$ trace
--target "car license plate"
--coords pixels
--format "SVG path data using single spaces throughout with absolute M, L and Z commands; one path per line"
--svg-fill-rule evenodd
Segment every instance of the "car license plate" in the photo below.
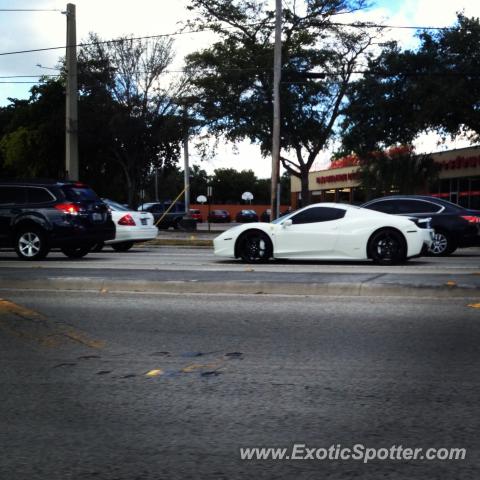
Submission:
M 147 225 L 148 223 L 147 219 L 143 219 L 142 217 L 141 222 L 142 225 Z
M 93 213 L 92 216 L 93 221 L 98 222 L 102 221 L 103 219 L 103 217 L 101 213 Z

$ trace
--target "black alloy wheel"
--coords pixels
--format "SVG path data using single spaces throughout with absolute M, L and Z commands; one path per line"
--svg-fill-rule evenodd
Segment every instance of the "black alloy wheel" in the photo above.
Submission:
M 390 229 L 384 229 L 375 233 L 370 239 L 368 248 L 369 256 L 376 264 L 393 264 L 406 261 L 407 250 L 406 243 L 402 235 L 397 231 Z
M 239 257 L 245 262 L 250 263 L 262 263 L 268 261 L 271 257 L 273 253 L 273 249 L 271 241 L 268 235 L 260 231 L 247 231 L 239 238 L 238 253 Z
M 41 229 L 33 227 L 24 227 L 16 234 L 15 250 L 19 258 L 23 260 L 29 260 L 29 261 L 42 259 L 46 257 L 49 251 L 49 248 L 46 234 Z

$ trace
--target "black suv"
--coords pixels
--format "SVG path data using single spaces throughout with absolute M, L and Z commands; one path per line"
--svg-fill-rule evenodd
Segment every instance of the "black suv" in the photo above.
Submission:
M 115 227 L 108 208 L 87 185 L 77 182 L 33 181 L 0 181 L 0 247 L 13 247 L 20 258 L 26 260 L 35 260 L 43 258 L 48 254 L 51 248 L 60 248 L 65 255 L 72 258 L 80 258 L 86 255 L 94 244 L 113 239 L 115 235 Z
M 448 256 L 458 248 L 480 246 L 480 211 L 467 209 L 445 200 L 436 197 L 416 195 L 397 195 L 379 198 L 365 203 L 362 207 L 390 214 L 401 215 L 416 218 L 431 218 L 431 227 L 435 230 L 434 241 L 429 251 L 432 256 Z
M 139 206 L 137 210 L 150 212 L 154 217 L 155 225 L 160 229 L 167 229 L 171 227 L 175 229 L 179 229 L 183 218 L 186 214 L 184 202 L 176 202 L 173 206 L 171 201 L 166 201 L 164 202 L 157 202 L 145 203 Z

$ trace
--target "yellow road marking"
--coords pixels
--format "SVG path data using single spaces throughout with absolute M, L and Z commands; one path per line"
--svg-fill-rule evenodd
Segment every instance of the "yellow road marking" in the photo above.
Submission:
M 45 315 L 17 304 L 8 300 L 0 299 L 0 327 L 12 335 L 16 336 L 23 339 L 36 342 L 47 347 L 57 347 L 69 341 L 79 343 L 91 348 L 99 349 L 105 347 L 105 342 L 91 338 L 83 332 L 61 322 L 55 322 L 48 319 Z
M 161 375 L 164 373 L 163 370 L 159 369 L 154 369 L 145 373 L 145 376 L 149 377 L 153 377 Z

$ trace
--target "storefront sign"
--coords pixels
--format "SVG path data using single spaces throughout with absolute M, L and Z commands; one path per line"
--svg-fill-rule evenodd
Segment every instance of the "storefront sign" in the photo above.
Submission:
M 360 177 L 359 172 L 352 172 L 350 173 L 338 174 L 319 177 L 316 178 L 316 181 L 318 184 L 335 183 L 351 181 L 357 181 Z
M 444 162 L 440 162 L 442 170 L 449 170 L 465 168 L 474 168 L 480 166 L 480 156 L 475 156 L 466 158 L 461 156 L 459 156 L 454 159 Z

